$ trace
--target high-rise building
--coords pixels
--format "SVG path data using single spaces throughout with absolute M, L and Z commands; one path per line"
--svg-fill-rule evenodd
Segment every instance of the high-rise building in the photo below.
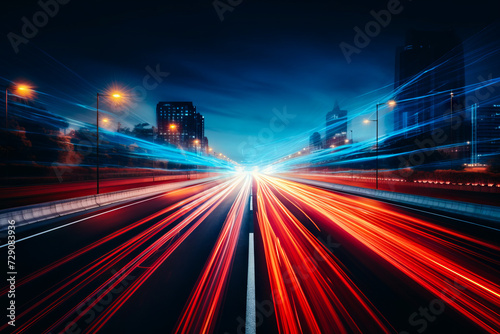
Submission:
M 344 144 L 347 138 L 347 110 L 341 110 L 337 102 L 333 110 L 327 113 L 326 117 L 325 144 L 327 147 L 334 146 L 339 146 Z
M 471 164 L 486 164 L 496 157 L 500 156 L 500 105 L 489 105 L 479 106 L 476 104 L 472 106 L 471 118 L 472 124 L 472 140 L 470 141 L 471 149 Z
M 195 107 L 192 102 L 159 102 L 156 109 L 158 130 L 158 137 L 173 145 L 198 152 L 204 151 L 203 145 L 204 141 L 204 116 L 197 112 Z
M 404 132 L 406 138 L 419 134 L 430 132 L 440 127 L 444 127 L 444 123 L 449 123 L 451 112 L 462 113 L 465 109 L 463 96 L 453 96 L 452 91 L 465 87 L 464 53 L 462 43 L 453 31 L 422 31 L 410 30 L 406 36 L 405 45 L 397 49 L 396 56 L 395 89 L 400 90 L 397 94 L 396 101 L 406 101 L 398 104 L 394 111 L 394 130 Z M 464 141 L 463 131 L 457 129 L 455 136 L 451 135 L 449 139 L 455 143 Z
M 322 148 L 322 140 L 321 136 L 319 132 L 314 132 L 310 137 L 310 142 L 309 147 L 310 145 L 310 151 L 313 152 Z

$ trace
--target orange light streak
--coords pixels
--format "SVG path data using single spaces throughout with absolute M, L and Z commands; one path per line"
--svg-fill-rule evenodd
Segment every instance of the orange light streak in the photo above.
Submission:
M 387 321 L 369 301 L 343 270 L 339 264 L 339 260 L 289 211 L 273 192 L 269 182 L 256 175 L 257 185 L 258 222 L 264 244 L 264 248 L 275 308 L 279 333 L 317 333 L 336 332 L 340 333 L 363 332 L 375 328 L 380 332 L 388 333 L 393 331 Z
M 177 333 L 213 333 L 215 326 L 215 320 L 221 307 L 226 288 L 228 283 L 242 224 L 243 217 L 248 199 L 250 194 L 251 178 L 247 176 L 227 216 L 222 230 L 219 236 L 215 246 L 195 286 L 187 304 L 184 309 L 183 314 L 174 332 Z
M 478 264 L 474 258 L 479 256 L 475 250 L 484 248 L 491 253 L 499 254 L 500 247 L 438 225 L 407 215 L 348 197 L 299 183 L 266 176 L 259 176 L 260 183 L 279 191 L 288 200 L 306 212 L 322 218 L 315 221 L 321 228 L 334 234 L 335 228 L 340 228 L 360 242 L 367 248 L 452 307 L 464 316 L 489 333 L 500 333 L 500 287 L 498 282 L 487 278 L 487 276 L 495 277 L 491 267 Z M 494 264 L 498 261 L 483 255 L 479 257 Z M 455 287 L 449 287 L 448 281 L 457 282 Z

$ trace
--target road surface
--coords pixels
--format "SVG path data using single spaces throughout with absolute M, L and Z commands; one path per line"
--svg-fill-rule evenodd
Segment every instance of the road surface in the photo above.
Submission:
M 498 225 L 467 219 L 456 219 L 373 200 L 324 190 L 303 184 L 258 174 L 244 174 L 227 179 L 205 183 L 127 204 L 117 205 L 45 222 L 34 227 L 23 227 L 16 230 L 16 327 L 4 323 L 0 330 L 18 333 L 242 333 L 246 332 L 269 333 L 500 333 L 500 254 Z M 0 303 L 7 306 L 9 286 L 2 285 Z M 1 253 L 7 256 L 4 234 Z

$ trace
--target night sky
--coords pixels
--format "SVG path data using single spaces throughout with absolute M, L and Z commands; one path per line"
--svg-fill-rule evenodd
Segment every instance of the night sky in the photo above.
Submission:
M 155 125 L 155 109 L 157 101 L 193 101 L 206 120 L 206 134 L 213 148 L 240 162 L 243 158 L 241 148 L 250 136 L 257 136 L 261 130 L 267 128 L 273 116 L 273 109 L 283 110 L 285 106 L 289 114 L 296 115 L 282 132 L 275 133 L 274 139 L 287 147 L 307 146 L 308 137 L 316 127 L 323 125 L 325 115 L 337 100 L 344 109 L 351 110 L 390 90 L 393 86 L 395 49 L 403 43 L 405 31 L 410 28 L 429 29 L 455 29 L 463 39 L 469 38 L 490 23 L 498 19 L 500 14 L 495 1 L 458 2 L 454 1 L 401 1 L 402 13 L 392 16 L 391 23 L 358 54 L 353 55 L 349 65 L 338 46 L 342 42 L 353 44 L 355 25 L 362 28 L 373 19 L 369 12 L 387 9 L 388 1 L 280 1 L 244 0 L 231 11 L 226 11 L 222 22 L 211 1 L 86 1 L 72 0 L 60 7 L 58 13 L 26 44 L 19 45 L 19 52 L 15 53 L 7 36 L 11 32 L 21 35 L 22 17 L 31 18 L 41 8 L 37 1 L 3 1 L 1 15 L 2 39 L 0 61 L 0 77 L 5 80 L 29 80 L 39 91 L 76 103 L 94 107 L 96 91 L 104 91 L 114 84 L 129 89 L 142 85 L 148 66 L 170 74 L 156 87 L 148 91 L 145 99 L 129 110 L 118 114 L 115 120 L 130 125 L 145 121 Z M 75 119 L 92 122 L 95 114 L 80 108 L 49 102 L 47 109 Z

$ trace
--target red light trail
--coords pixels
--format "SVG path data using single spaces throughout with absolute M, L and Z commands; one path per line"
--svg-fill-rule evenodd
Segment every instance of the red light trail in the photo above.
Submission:
M 259 222 L 266 244 L 266 258 L 273 287 L 281 295 L 287 294 L 281 278 L 286 256 L 290 257 L 306 244 L 314 245 L 316 241 L 312 238 L 306 242 L 298 239 L 297 232 L 303 228 L 296 218 L 289 212 L 273 193 L 278 193 L 310 217 L 318 217 L 315 221 L 317 228 L 334 234 L 339 228 L 353 237 L 372 252 L 452 307 L 475 324 L 490 333 L 500 333 L 500 286 L 494 269 L 488 266 L 478 264 L 473 258 L 480 258 L 494 264 L 498 264 L 498 260 L 485 255 L 480 255 L 473 249 L 484 249 L 492 255 L 498 255 L 500 250 L 498 246 L 426 221 L 344 196 L 302 184 L 266 176 L 257 176 L 259 188 Z M 308 316 L 310 304 L 298 299 L 292 303 L 286 295 L 281 305 L 274 302 L 281 332 L 286 333 L 295 331 L 299 326 L 300 317 L 296 317 L 296 312 L 301 311 L 305 318 L 302 322 L 316 332 L 315 324 L 324 320 L 320 310 L 313 316 Z M 293 285 L 298 290 L 305 289 L 297 280 Z M 305 253 L 296 258 L 297 263 L 307 257 Z M 287 327 L 288 323 L 295 323 L 296 327 Z M 456 282 L 455 286 L 449 286 L 449 281 Z
M 259 227 L 263 238 L 267 266 L 270 279 L 278 325 L 279 333 L 317 333 L 336 332 L 341 333 L 362 332 L 362 329 L 377 328 L 377 332 L 392 332 L 387 322 L 351 280 L 332 253 L 313 236 L 304 226 L 280 201 L 271 189 L 271 184 L 261 177 L 257 177 L 258 191 L 257 195 Z
M 222 303 L 223 295 L 228 282 L 239 236 L 246 204 L 250 194 L 251 178 L 247 177 L 226 219 L 222 230 L 211 254 L 186 306 L 179 324 L 174 332 L 177 333 L 213 333 L 215 325 L 214 319 L 217 315 Z
M 99 246 L 141 225 L 170 211 L 177 210 L 126 242 L 95 260 L 87 266 L 54 286 L 47 295 L 36 299 L 22 312 L 18 314 L 17 319 L 23 318 L 39 307 L 44 307 L 19 326 L 14 333 L 21 333 L 26 331 L 39 320 L 45 317 L 56 308 L 86 286 L 108 272 L 121 261 L 152 241 L 154 242 L 137 255 L 118 272 L 104 282 L 79 304 L 72 308 L 50 328 L 47 332 L 60 327 L 65 322 L 75 324 L 104 297 L 127 277 L 133 273 L 138 277 L 86 330 L 97 331 L 117 310 L 152 274 L 168 257 L 229 195 L 233 191 L 240 185 L 244 178 L 240 177 L 226 182 L 190 197 L 114 233 L 44 268 L 22 280 L 19 284 L 22 285 L 33 280 Z M 183 217 L 185 217 L 167 232 L 163 230 Z M 84 303 L 89 300 L 94 300 L 89 306 Z M 155 237 L 159 239 L 153 241 Z
M 500 246 L 444 224 L 424 218 L 376 201 L 349 196 L 278 178 L 254 173 L 253 178 L 246 173 L 211 185 L 189 187 L 169 193 L 175 200 L 179 195 L 182 199 L 140 216 L 83 246 L 20 278 L 16 283 L 17 290 L 44 286 L 18 306 L 16 333 L 38 332 L 45 333 L 72 332 L 75 328 L 84 333 L 95 333 L 109 328 L 110 320 L 129 305 L 161 271 L 179 251 L 180 245 L 189 246 L 200 227 L 218 222 L 207 252 L 187 289 L 177 313 L 171 316 L 174 333 L 213 333 L 218 330 L 227 297 L 238 252 L 239 242 L 244 236 L 245 218 L 253 213 L 257 247 L 263 256 L 257 258 L 257 285 L 262 284 L 262 276 L 266 276 L 271 291 L 276 325 L 279 333 L 391 333 L 396 331 L 393 315 L 376 300 L 361 277 L 340 254 L 335 254 L 320 239 L 319 235 L 329 235 L 342 242 L 342 251 L 360 265 L 365 265 L 376 276 L 390 275 L 404 278 L 398 284 L 436 297 L 477 328 L 489 333 L 500 333 L 500 288 L 498 277 Z M 255 186 L 255 213 L 248 212 L 253 181 Z M 53 280 L 54 274 L 69 267 L 76 269 L 66 276 Z M 118 211 L 108 214 L 126 219 Z M 103 307 L 104 302 L 112 293 L 113 299 Z M 8 290 L 3 286 L 0 295 L 4 297 Z M 222 219 L 218 210 L 224 208 Z M 164 289 L 176 289 L 175 285 Z M 8 328 L 5 323 L 0 330 Z

